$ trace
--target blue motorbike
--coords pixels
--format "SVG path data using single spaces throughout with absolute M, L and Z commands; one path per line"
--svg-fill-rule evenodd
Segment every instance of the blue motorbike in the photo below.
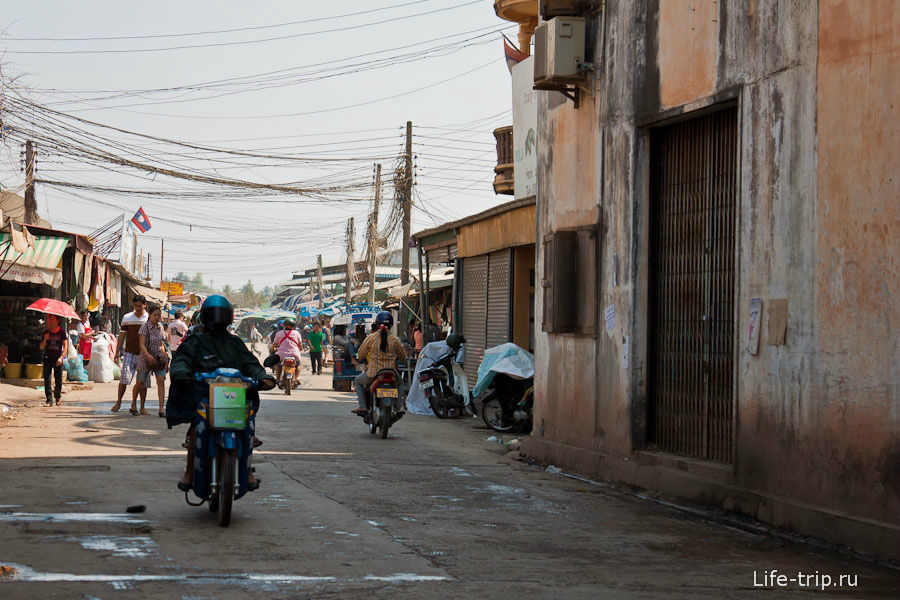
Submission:
M 258 389 L 258 381 L 242 376 L 238 369 L 220 368 L 211 373 L 199 373 L 194 376 L 198 386 L 205 386 L 209 389 L 205 399 L 199 402 L 195 417 L 192 441 L 194 453 L 193 466 L 193 482 L 189 487 L 179 483 L 179 488 L 185 491 L 186 501 L 193 506 L 200 506 L 206 500 L 211 512 L 217 513 L 219 526 L 229 526 L 233 501 L 258 488 L 259 481 L 250 482 L 251 467 L 250 459 L 253 446 L 255 423 L 253 404 L 247 397 L 247 391 Z M 200 503 L 192 503 L 186 495 L 190 488 L 199 499 Z

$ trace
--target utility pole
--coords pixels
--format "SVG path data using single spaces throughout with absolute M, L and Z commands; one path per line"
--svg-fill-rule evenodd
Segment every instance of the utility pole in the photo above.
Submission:
M 32 140 L 27 140 L 25 146 L 25 181 L 24 204 L 25 213 L 24 218 L 26 224 L 34 224 L 38 220 L 36 199 L 35 195 L 34 182 L 35 155 Z
M 368 260 L 369 280 L 368 303 L 373 305 L 375 301 L 376 265 L 376 259 L 378 248 L 378 220 L 381 190 L 381 176 L 382 164 L 376 164 L 376 174 L 374 204 L 373 211 L 369 218 L 368 243 Z
M 324 306 L 323 297 L 324 293 L 323 286 L 322 261 L 322 256 L 318 254 L 317 261 L 317 284 L 319 295 L 318 307 L 321 308 Z
M 406 128 L 405 161 L 403 189 L 403 238 L 401 272 L 401 285 L 409 284 L 410 274 L 410 255 L 411 221 L 413 178 L 412 170 L 413 166 L 412 147 L 412 121 L 407 121 Z M 401 328 L 399 330 L 408 336 L 409 324 L 409 311 L 405 306 L 401 306 L 400 321 Z
M 164 257 L 164 241 L 165 240 L 161 239 L 161 244 L 160 267 L 160 288 L 162 288 L 163 277 Z
M 347 305 L 351 304 L 352 296 L 352 289 L 355 278 L 355 267 L 354 260 L 355 250 L 354 246 L 355 234 L 354 218 L 350 217 L 348 221 L 347 238 L 347 252 L 346 275 L 346 291 L 345 302 Z

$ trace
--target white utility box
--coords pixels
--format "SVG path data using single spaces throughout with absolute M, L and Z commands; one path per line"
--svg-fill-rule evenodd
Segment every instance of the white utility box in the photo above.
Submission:
M 535 31 L 534 56 L 534 79 L 535 87 L 562 85 L 580 82 L 584 77 L 583 65 L 585 50 L 585 19 L 581 17 L 566 17 L 560 16 L 541 23 Z

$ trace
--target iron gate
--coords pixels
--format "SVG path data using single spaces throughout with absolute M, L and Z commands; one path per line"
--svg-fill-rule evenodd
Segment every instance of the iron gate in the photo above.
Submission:
M 648 443 L 659 450 L 720 462 L 732 462 L 734 400 L 733 396 L 734 348 L 736 203 L 738 195 L 738 155 L 737 108 L 730 108 L 653 131 L 651 138 L 650 265 L 649 385 L 648 390 Z

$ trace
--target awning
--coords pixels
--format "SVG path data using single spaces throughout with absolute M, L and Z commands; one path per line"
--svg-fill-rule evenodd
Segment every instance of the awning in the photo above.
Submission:
M 168 300 L 168 294 L 159 290 L 136 284 L 130 284 L 129 286 L 135 294 L 143 295 L 148 301 L 153 301 L 160 304 L 165 304 Z
M 17 263 L 9 267 L 9 263 L 3 262 L 0 266 L 0 274 L 4 280 L 10 280 L 20 282 L 47 285 L 56 288 L 60 286 L 62 282 L 62 273 L 61 269 L 45 269 L 38 267 L 22 266 Z
M 21 254 L 15 250 L 10 242 L 10 237 L 8 233 L 2 233 L 0 237 L 0 261 L 4 262 L 6 267 L 11 262 L 15 261 L 16 266 L 31 267 L 37 267 L 43 269 L 58 269 L 62 255 L 70 240 L 65 237 L 35 236 L 35 243 L 33 248 L 28 248 Z

